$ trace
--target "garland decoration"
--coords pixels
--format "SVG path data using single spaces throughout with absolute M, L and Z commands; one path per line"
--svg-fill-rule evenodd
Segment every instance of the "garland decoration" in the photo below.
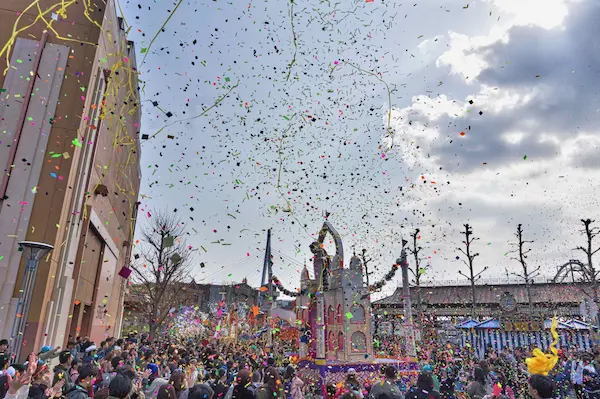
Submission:
M 299 296 L 304 295 L 308 292 L 307 288 L 299 291 L 295 291 L 295 292 L 289 290 L 284 287 L 283 286 L 280 280 L 275 276 L 274 277 L 273 275 L 272 280 L 278 290 L 285 295 L 292 297 L 296 297 Z
M 396 273 L 400 266 L 399 264 L 393 264 L 390 271 L 379 281 L 369 286 L 368 292 L 371 293 L 376 291 L 383 287 L 386 283 L 393 279 Z

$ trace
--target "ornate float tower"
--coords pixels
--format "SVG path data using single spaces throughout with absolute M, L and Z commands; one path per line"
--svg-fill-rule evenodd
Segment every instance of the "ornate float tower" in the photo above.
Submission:
M 300 292 L 296 297 L 296 319 L 301 330 L 299 371 L 302 375 L 321 387 L 323 396 L 326 396 L 326 383 L 337 383 L 344 380 L 349 369 L 353 368 L 358 374 L 358 378 L 366 383 L 384 364 L 398 369 L 400 377 L 406 380 L 408 376 L 419 374 L 417 362 L 398 359 L 377 358 L 373 351 L 373 340 L 371 332 L 371 306 L 368 287 L 363 284 L 363 265 L 360 258 L 353 256 L 345 268 L 343 247 L 341 237 L 329 222 L 325 221 L 319 233 L 317 241 L 313 242 L 310 247 L 314 255 L 313 268 L 314 275 L 311 280 L 307 267 L 303 269 L 300 278 Z M 324 248 L 325 239 L 329 233 L 335 244 L 335 255 L 329 256 Z M 407 261 L 404 252 L 403 262 Z
M 370 330 L 371 316 L 371 308 L 367 290 L 363 283 L 363 263 L 357 256 L 353 256 L 348 267 L 344 268 L 344 255 L 341 237 L 330 223 L 326 221 L 319 234 L 318 240 L 312 243 L 310 247 L 314 257 L 314 278 L 310 279 L 307 268 L 302 271 L 300 283 L 302 294 L 297 297 L 297 318 L 305 329 L 309 329 L 314 340 L 309 347 L 309 352 L 319 364 L 325 360 L 346 362 L 373 359 L 372 339 Z M 335 255 L 329 256 L 323 247 L 328 232 L 333 237 L 336 250 Z

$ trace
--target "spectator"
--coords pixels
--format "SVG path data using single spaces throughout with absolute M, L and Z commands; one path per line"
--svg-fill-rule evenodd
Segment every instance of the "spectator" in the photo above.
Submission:
M 188 385 L 186 380 L 185 375 L 182 371 L 178 370 L 172 373 L 168 383 L 174 387 L 178 399 L 187 399 L 189 391 L 188 390 Z
M 431 373 L 426 371 L 422 371 L 419 375 L 417 379 L 416 386 L 412 387 L 406 395 L 406 399 L 440 399 L 440 396 L 438 392 L 434 390 L 434 381 Z
M 441 375 L 440 388 L 440 395 L 442 399 L 455 399 L 455 379 L 453 374 L 453 370 L 449 368 L 444 368 L 446 369 L 442 369 Z
M 265 370 L 263 384 L 258 390 L 257 388 L 255 395 L 257 399 L 283 399 L 285 396 L 283 388 L 281 384 L 281 380 L 278 372 L 275 367 L 269 367 Z
M 157 392 L 157 399 L 176 399 L 176 393 L 174 387 L 171 385 L 168 384 L 160 386 L 160 387 Z
M 121 374 L 117 374 L 110 382 L 109 389 L 109 399 L 124 399 L 128 397 L 133 389 L 133 385 L 131 380 L 126 376 Z
M 235 384 L 232 395 L 232 399 L 254 399 L 254 393 L 247 388 L 251 385 L 251 380 L 250 373 L 248 369 L 243 369 L 236 374 Z
M 71 367 L 69 370 L 69 378 L 73 384 L 74 383 L 75 383 L 78 377 L 79 373 L 79 368 L 81 367 L 81 363 L 78 359 L 74 359 L 71 363 Z
M 71 352 L 67 350 L 62 350 L 59 355 L 59 363 L 54 369 L 55 374 L 54 379 L 57 380 L 62 379 L 67 376 L 71 363 L 73 359 Z
M 191 388 L 188 395 L 188 399 L 213 399 L 214 395 L 214 391 L 212 389 L 209 384 L 203 383 L 205 384 L 198 384 Z
M 0 371 L 3 371 L 5 368 L 10 362 L 10 354 L 8 351 L 8 340 L 4 339 L 0 339 Z
M 392 366 L 386 366 L 383 370 L 384 377 L 382 381 L 373 384 L 370 391 L 369 395 L 369 399 L 384 399 L 379 396 L 384 394 L 393 399 L 396 398 L 403 398 L 404 396 L 397 386 L 396 381 L 396 369 Z
M 262 386 L 261 377 L 261 373 L 257 370 L 252 373 L 252 382 L 250 386 L 248 388 L 253 394 L 254 395 L 257 389 L 261 387 Z
M 287 381 L 289 381 L 289 392 L 285 392 L 293 399 L 304 399 L 303 390 L 304 382 L 297 375 L 294 366 L 288 365 L 286 369 L 285 377 L 286 383 L 286 391 L 287 389 Z M 356 380 L 358 389 L 360 392 L 360 386 Z M 362 393 L 360 396 L 362 397 Z
M 534 374 L 529 377 L 528 384 L 528 389 L 529 393 L 533 399 L 549 399 L 554 398 L 555 385 L 551 378 L 538 374 Z
M 63 350 L 59 355 L 59 363 L 54 369 L 53 385 L 57 383 L 58 381 L 63 380 L 66 382 L 62 390 L 66 393 L 66 392 L 73 387 L 72 382 L 69 377 L 68 371 L 72 361 L 72 353 L 68 350 Z
M 486 387 L 486 380 L 487 374 L 484 369 L 480 367 L 476 367 L 474 371 L 474 379 L 468 386 L 466 391 L 468 395 L 471 399 L 482 399 L 487 394 Z
M 215 378 L 213 383 L 211 386 L 214 392 L 214 399 L 224 399 L 226 392 L 227 394 L 228 386 L 226 385 L 227 377 L 227 373 L 225 369 L 221 368 L 215 371 Z
M 147 367 L 145 374 L 145 378 L 143 383 L 144 389 L 144 393 L 147 399 L 156 399 L 159 392 L 159 388 L 163 386 L 163 385 L 167 385 L 168 381 L 162 378 L 159 378 L 159 370 L 158 365 L 154 363 L 150 363 Z M 169 393 L 163 392 L 163 396 Z M 172 399 L 176 399 L 174 396 Z
M 96 345 L 93 342 L 85 348 L 85 355 L 83 358 L 83 364 L 86 365 L 84 364 L 96 363 L 96 359 L 97 349 Z
M 92 364 L 87 364 L 81 368 L 74 387 L 67 391 L 65 395 L 67 399 L 87 399 L 89 396 L 88 392 L 92 389 L 96 378 L 98 373 L 98 369 Z

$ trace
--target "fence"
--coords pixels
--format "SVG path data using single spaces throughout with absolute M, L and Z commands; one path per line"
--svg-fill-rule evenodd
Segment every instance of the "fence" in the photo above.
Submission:
M 512 278 L 501 277 L 496 278 L 481 278 L 476 281 L 476 286 L 489 285 L 505 285 L 509 284 L 520 285 L 524 285 L 523 279 L 511 277 Z M 471 286 L 470 280 L 466 279 L 455 279 L 453 280 L 435 280 L 423 281 L 420 283 L 421 287 L 457 286 Z M 553 276 L 538 276 L 532 279 L 534 284 L 544 284 L 552 282 Z M 401 282 L 397 282 L 397 286 L 401 286 Z

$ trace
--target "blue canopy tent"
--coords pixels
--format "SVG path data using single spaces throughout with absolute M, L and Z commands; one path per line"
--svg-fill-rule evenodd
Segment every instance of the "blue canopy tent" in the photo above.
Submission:
M 552 320 L 544 320 L 544 330 L 538 331 L 506 331 L 502 329 L 499 319 L 489 319 L 482 322 L 477 322 L 473 320 L 468 320 L 457 325 L 457 329 L 461 332 L 461 346 L 471 345 L 480 358 L 484 356 L 486 348 L 490 346 L 497 351 L 507 348 L 513 349 L 519 347 L 528 348 L 532 346 L 547 350 L 553 341 L 550 330 Z M 557 329 L 559 337 L 558 348 L 570 349 L 575 347 L 580 350 L 590 350 L 593 344 L 591 334 L 595 327 L 577 320 L 570 320 L 565 322 L 559 322 Z

